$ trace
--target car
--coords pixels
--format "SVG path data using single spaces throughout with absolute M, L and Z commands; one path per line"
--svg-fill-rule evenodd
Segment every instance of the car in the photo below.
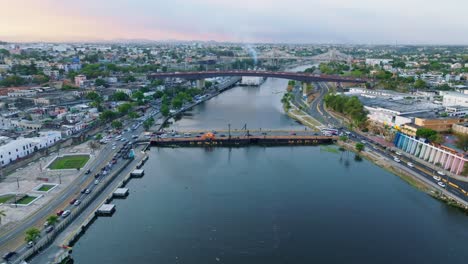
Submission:
M 437 171 L 437 175 L 438 174 L 441 176 L 445 176 L 445 173 L 442 171 Z
M 13 256 L 17 254 L 15 251 L 11 251 L 9 252 L 8 252 L 3 255 L 3 259 L 7 261 L 13 257 Z
M 86 191 L 86 189 L 83 189 L 81 192 L 83 195 Z
M 49 226 L 45 229 L 46 234 L 47 233 L 50 233 L 54 228 L 55 227 L 51 225 Z
M 89 169 L 84 173 L 87 175 L 91 173 L 91 170 Z
M 70 201 L 70 204 L 74 204 L 77 200 L 78 199 L 74 199 Z
M 400 159 L 396 158 L 394 158 L 394 161 L 398 163 L 402 162 L 401 161 Z
M 362 145 L 363 144 L 367 144 L 367 141 L 363 140 L 361 140 Z
M 65 211 L 61 210 L 56 213 L 57 216 L 61 216 L 64 212 Z
M 115 150 L 116 148 L 116 146 L 114 146 L 113 145 L 112 150 Z
M 437 176 L 433 176 L 433 179 L 437 181 L 440 181 L 441 179 L 441 177 Z
M 89 194 L 91 191 L 90 189 L 86 189 L 85 194 Z
M 402 153 L 400 152 L 395 152 L 396 155 L 401 156 L 402 156 Z
M 136 139 L 137 137 L 138 139 L 138 135 L 132 135 L 132 138 Z
M 294 132 L 291 132 L 290 135 L 298 135 Z
M 80 200 L 76 200 L 73 205 L 76 206 L 80 205 L 81 201 Z
M 227 136 L 226 135 L 222 134 L 218 135 L 222 138 Z
M 447 186 L 442 182 L 440 181 L 439 180 L 438 185 L 444 188 Z
M 97 178 L 94 182 L 95 185 L 99 184 L 99 180 Z
M 33 247 L 34 246 L 34 242 L 33 241 L 29 241 L 26 246 L 29 248 Z
M 414 167 L 414 164 L 410 162 L 408 162 L 407 165 L 409 167 Z
M 62 213 L 61 217 L 64 218 L 65 218 L 70 215 L 71 211 L 70 210 L 66 210 Z

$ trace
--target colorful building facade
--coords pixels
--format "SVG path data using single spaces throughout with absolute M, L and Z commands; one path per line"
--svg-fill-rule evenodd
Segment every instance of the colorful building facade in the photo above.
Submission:
M 433 145 L 429 143 L 425 143 L 424 141 L 404 134 L 399 132 L 395 137 L 394 143 L 396 147 L 427 162 L 441 167 L 448 171 L 457 175 L 461 175 L 463 172 L 465 164 L 468 160 L 461 154 L 455 151 L 445 147 Z

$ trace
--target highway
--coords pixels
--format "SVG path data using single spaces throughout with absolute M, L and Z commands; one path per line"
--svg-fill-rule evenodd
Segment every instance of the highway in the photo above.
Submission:
M 402 151 L 395 151 L 389 149 L 363 134 L 352 131 L 348 131 L 351 140 L 364 143 L 367 149 L 376 153 L 383 157 L 387 158 L 389 163 L 390 163 L 395 167 L 399 167 L 403 166 L 407 169 L 419 175 L 428 181 L 432 182 L 434 187 L 440 190 L 445 190 L 463 201 L 468 202 L 468 198 L 467 194 L 468 190 L 468 182 L 458 180 L 445 175 L 443 176 L 439 175 L 435 169 L 424 164 L 417 159 L 408 155 Z M 324 106 L 323 97 L 330 89 L 327 83 L 317 83 L 319 89 L 321 93 L 311 104 L 311 105 L 308 109 L 308 113 L 321 122 L 324 121 L 324 125 L 332 126 L 339 129 L 340 133 L 346 131 L 342 126 L 343 126 L 342 121 L 336 118 L 327 111 Z M 438 182 L 434 177 L 441 177 L 440 181 L 444 183 L 445 187 L 438 186 Z M 398 157 L 401 161 L 396 163 L 395 157 Z M 411 163 L 415 166 L 408 166 L 408 163 Z M 399 155 L 395 154 L 398 152 Z
M 122 131 L 122 138 L 128 139 L 124 141 L 112 139 L 109 143 L 104 146 L 98 155 L 90 159 L 90 164 L 83 168 L 75 180 L 64 190 L 60 193 L 48 204 L 38 210 L 19 224 L 14 228 L 5 233 L 1 234 L 0 241 L 0 251 L 4 254 L 10 251 L 15 251 L 17 257 L 28 249 L 24 241 L 25 231 L 31 227 L 35 227 L 41 230 L 41 236 L 43 237 L 47 234 L 44 225 L 48 216 L 55 214 L 60 211 L 64 211 L 68 210 L 73 211 L 77 206 L 69 203 L 74 199 L 82 201 L 89 195 L 81 191 L 88 189 L 92 192 L 95 186 L 95 180 L 101 181 L 105 176 L 102 169 L 107 166 L 106 175 L 111 169 L 109 164 L 122 147 L 127 144 L 133 134 L 141 135 L 144 130 L 140 125 L 135 131 Z M 134 120 L 128 127 L 139 122 Z M 88 174 L 85 173 L 88 169 L 92 172 Z M 121 157 L 115 160 L 119 162 Z M 14 257 L 9 260 L 14 260 Z

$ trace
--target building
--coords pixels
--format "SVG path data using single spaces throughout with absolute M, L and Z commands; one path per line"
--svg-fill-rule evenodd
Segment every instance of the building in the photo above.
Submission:
M 458 124 L 453 124 L 452 129 L 452 130 L 454 133 L 468 135 L 468 123 L 460 123 Z
M 74 79 L 75 85 L 76 86 L 80 87 L 83 86 L 86 80 L 86 76 L 81 74 L 76 76 L 75 77 Z
M 445 132 L 450 131 L 454 123 L 455 124 L 462 123 L 466 120 L 463 118 L 424 118 L 416 117 L 414 120 L 414 124 L 421 127 L 428 128 L 434 130 L 438 132 Z
M 407 135 L 415 137 L 417 133 L 417 131 L 420 127 L 414 124 L 403 124 L 400 129 L 401 132 Z
M 445 112 L 446 112 L 448 116 L 453 117 L 466 117 L 464 116 L 468 115 L 468 107 L 456 106 L 449 106 L 445 108 Z
M 7 93 L 8 97 L 31 97 L 36 95 L 37 93 L 37 91 L 28 89 L 25 89 L 21 90 L 17 90 L 9 92 Z
M 416 95 L 412 96 L 407 94 L 397 93 L 393 91 L 379 90 L 374 90 L 359 88 L 350 88 L 350 91 L 345 95 L 357 96 L 368 112 L 368 117 L 370 121 L 399 129 L 404 124 L 413 123 L 414 118 L 417 116 L 423 115 L 434 116 L 432 115 L 442 107 L 426 100 L 425 96 Z M 418 98 L 423 97 L 422 100 Z
M 440 167 L 457 175 L 461 175 L 463 172 L 465 164 L 467 160 L 464 155 L 454 150 L 444 146 L 427 143 L 422 140 L 399 132 L 396 135 L 394 141 L 395 146 L 405 152 L 432 164 Z
M 28 138 L 19 138 L 15 140 L 12 140 L 0 146 L 0 167 L 3 167 L 16 160 L 27 156 L 38 150 L 49 147 L 53 145 L 61 139 L 61 132 L 57 131 L 51 131 L 47 132 L 40 132 L 38 137 Z
M 371 66 L 377 66 L 386 65 L 392 62 L 394 60 L 390 59 L 375 59 L 369 58 L 371 59 L 366 59 L 365 64 Z
M 258 86 L 262 84 L 265 80 L 266 79 L 262 77 L 248 76 L 243 76 L 241 81 L 241 85 L 252 86 Z
M 443 97 L 443 106 L 455 106 L 468 107 L 468 94 L 464 94 L 455 92 L 441 92 L 441 94 Z

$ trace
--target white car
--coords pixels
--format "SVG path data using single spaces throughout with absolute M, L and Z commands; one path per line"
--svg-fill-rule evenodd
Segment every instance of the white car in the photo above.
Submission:
M 396 155 L 401 156 L 402 156 L 402 153 L 400 152 L 395 152 Z
M 414 166 L 414 164 L 410 162 L 409 163 L 408 161 L 407 166 L 413 168 Z
M 394 158 L 394 161 L 398 163 L 402 162 L 401 161 L 400 159 L 396 158 Z
M 115 150 L 116 148 L 116 146 L 114 146 L 113 145 L 112 150 Z
M 433 176 L 433 179 L 437 181 L 440 181 L 441 179 L 441 177 L 437 176 Z
M 441 171 L 437 171 L 437 175 L 438 174 L 442 176 L 445 176 L 445 173 Z
M 438 185 L 444 188 L 446 186 L 443 182 L 439 181 L 441 182 L 438 182 Z

